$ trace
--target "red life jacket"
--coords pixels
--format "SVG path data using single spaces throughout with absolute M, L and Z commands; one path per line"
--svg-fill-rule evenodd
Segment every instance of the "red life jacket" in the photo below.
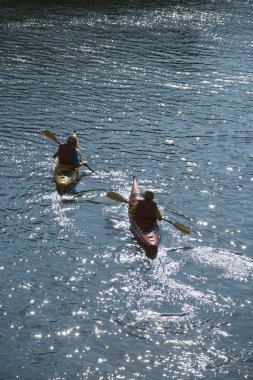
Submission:
M 59 162 L 61 164 L 73 164 L 73 150 L 76 149 L 72 146 L 68 146 L 67 144 L 61 144 L 60 143 L 58 152 Z
M 156 216 L 155 216 L 157 205 L 154 201 L 139 200 L 141 201 L 138 201 L 138 204 L 136 212 L 135 217 L 142 219 L 148 219 L 155 222 Z

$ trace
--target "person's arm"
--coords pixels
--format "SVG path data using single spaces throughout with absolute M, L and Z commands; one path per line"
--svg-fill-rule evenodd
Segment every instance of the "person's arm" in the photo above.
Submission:
M 78 154 L 76 149 L 73 149 L 73 164 L 78 166 L 79 164 L 80 166 L 80 162 Z
M 155 214 L 156 220 L 157 218 L 160 222 L 163 218 L 162 215 L 157 205 Z
M 137 210 L 138 203 L 135 203 L 133 207 L 130 209 L 129 213 L 134 216 L 136 214 Z

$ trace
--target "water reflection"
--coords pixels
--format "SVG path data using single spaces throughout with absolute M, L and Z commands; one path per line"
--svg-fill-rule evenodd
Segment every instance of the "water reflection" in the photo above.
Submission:
M 185 1 L 153 2 L 92 1 L 66 3 L 45 2 L 32 9 L 27 2 L 1 3 L 1 95 L 2 127 L 0 131 L 2 156 L 1 177 L 1 298 L 2 376 L 6 378 L 104 378 L 182 379 L 202 377 L 250 378 L 252 371 L 250 359 L 252 311 L 251 208 L 251 145 L 250 60 L 251 22 L 248 1 L 213 3 Z M 151 260 L 130 233 L 126 206 L 109 202 L 105 195 L 110 189 L 128 198 L 132 175 L 137 175 L 143 185 L 156 189 L 158 203 L 167 217 L 193 227 L 190 235 L 184 236 L 167 223 L 161 223 L 162 241 L 155 259 Z M 60 136 L 77 127 L 81 144 L 90 165 L 97 172 L 90 175 L 86 169 L 73 191 L 61 197 L 56 191 L 53 176 L 53 160 L 54 144 L 41 137 L 41 130 L 48 128 Z M 10 361 L 10 352 L 16 361 Z

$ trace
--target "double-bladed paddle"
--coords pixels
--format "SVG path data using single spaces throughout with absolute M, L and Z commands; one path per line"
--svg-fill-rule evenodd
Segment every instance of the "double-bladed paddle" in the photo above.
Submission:
M 46 129 L 45 128 L 42 132 L 43 135 L 44 133 L 44 135 L 52 140 L 57 143 L 60 144 L 60 143 L 56 136 L 50 131 Z M 87 163 L 83 162 L 82 161 L 82 165 L 86 166 L 86 167 L 94 173 L 95 173 L 94 170 L 89 167 Z
M 185 234 L 189 234 L 191 232 L 191 228 L 182 224 L 178 222 L 174 222 L 164 218 L 161 220 L 163 220 L 173 225 L 176 229 Z M 107 192 L 106 196 L 111 199 L 115 201 L 127 203 L 129 203 L 124 197 L 117 193 L 112 191 L 108 192 Z

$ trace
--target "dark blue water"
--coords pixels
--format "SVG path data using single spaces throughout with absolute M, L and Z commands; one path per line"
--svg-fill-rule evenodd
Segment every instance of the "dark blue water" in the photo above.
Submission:
M 253 191 L 252 110 L 252 1 L 174 1 L 26 2 L 6 1 L 2 3 L 0 19 L 1 204 L 0 305 L 0 380 L 46 380 L 101 379 L 106 380 L 215 379 L 237 380 L 253 378 L 252 293 L 253 266 L 252 241 L 252 199 Z M 151 261 L 130 232 L 126 205 L 109 200 L 105 195 L 110 189 L 128 198 L 134 174 L 143 188 L 153 188 L 163 216 L 191 227 L 191 235 L 183 235 L 169 223 L 160 222 L 162 240 L 157 257 Z M 71 193 L 62 197 L 56 192 L 53 175 L 55 143 L 40 133 L 46 127 L 62 141 L 76 128 L 82 152 L 95 174 L 83 167 L 80 181 Z

